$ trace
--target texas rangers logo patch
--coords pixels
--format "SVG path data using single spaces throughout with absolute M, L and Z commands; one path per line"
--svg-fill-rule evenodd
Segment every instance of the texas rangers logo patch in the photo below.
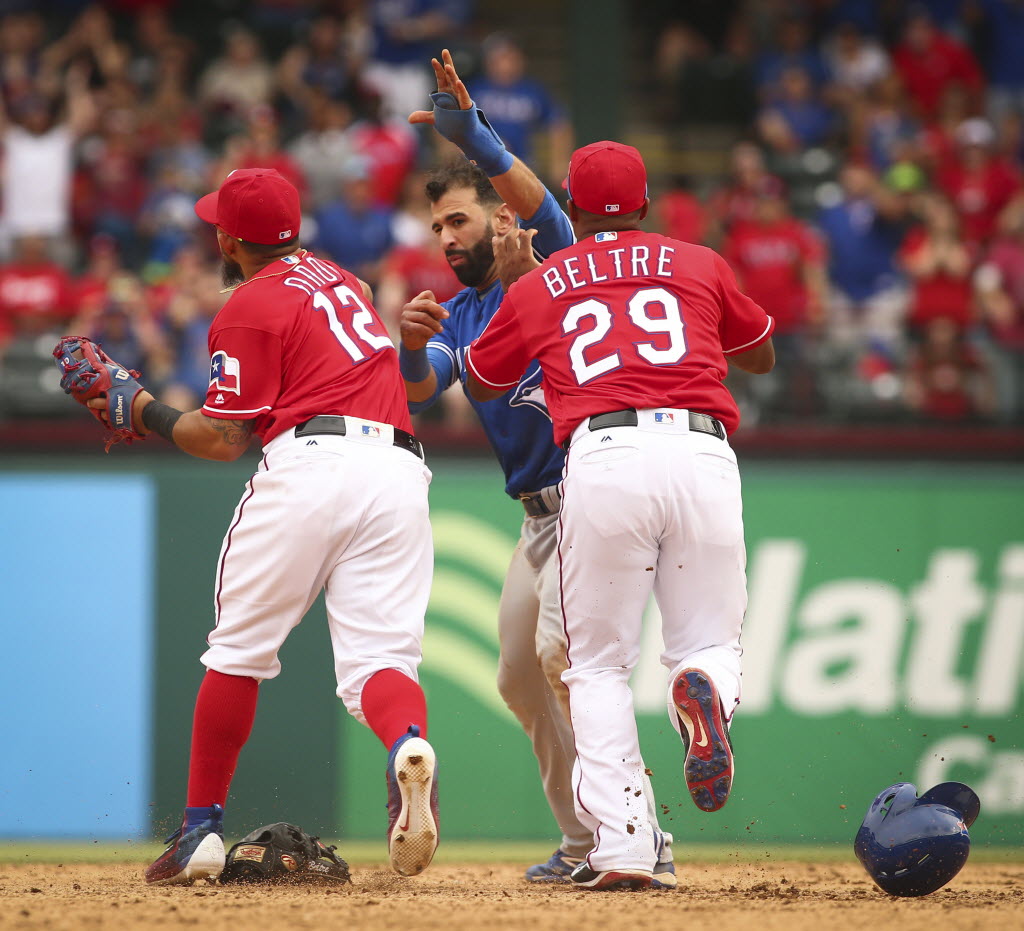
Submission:
M 530 406 L 541 412 L 546 418 L 551 419 L 548 409 L 542 385 L 542 372 L 538 364 L 534 363 L 534 367 L 523 377 L 515 388 L 511 397 L 508 402 L 510 407 L 525 406 Z
M 240 396 L 240 364 L 238 359 L 230 356 L 222 350 L 213 354 L 211 361 L 210 387 L 222 392 L 231 392 Z

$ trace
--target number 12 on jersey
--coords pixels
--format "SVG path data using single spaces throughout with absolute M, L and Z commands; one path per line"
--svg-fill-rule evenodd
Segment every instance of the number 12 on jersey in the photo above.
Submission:
M 633 324 L 645 332 L 660 337 L 658 346 L 654 340 L 634 342 L 632 348 L 640 358 L 653 365 L 673 365 L 681 361 L 687 353 L 685 326 L 678 297 L 661 286 L 637 291 L 626 304 L 626 313 Z M 620 349 L 587 362 L 585 352 L 605 340 L 612 328 L 615 316 L 612 307 L 604 301 L 592 298 L 570 306 L 562 320 L 562 333 L 567 336 L 577 333 L 568 350 L 572 370 L 578 384 L 582 385 L 623 365 Z M 586 320 L 593 320 L 592 328 L 584 329 Z M 650 314 L 653 308 L 658 308 L 656 317 Z
M 337 305 L 324 291 L 317 291 L 312 295 L 314 308 L 325 312 L 331 331 L 339 343 L 355 365 L 382 349 L 393 346 L 390 337 L 385 334 L 371 332 L 370 328 L 376 321 L 370 309 L 349 285 L 341 285 L 332 289 Z M 354 307 L 356 312 L 344 314 L 348 319 L 348 327 L 342 320 L 339 310 L 346 311 Z

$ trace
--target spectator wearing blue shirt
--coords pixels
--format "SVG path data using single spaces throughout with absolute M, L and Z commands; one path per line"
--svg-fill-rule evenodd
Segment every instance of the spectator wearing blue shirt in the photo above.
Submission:
M 315 215 L 316 231 L 313 241 L 313 249 L 328 257 L 374 286 L 379 278 L 381 260 L 393 244 L 391 210 L 374 205 L 368 167 L 363 160 L 354 157 L 347 167 L 342 187 L 342 196 L 320 209 Z
M 767 49 L 758 56 L 754 67 L 755 81 L 761 100 L 767 103 L 780 97 L 783 72 L 790 68 L 800 68 L 806 73 L 814 89 L 821 88 L 829 79 L 829 71 L 820 51 L 812 42 L 807 23 L 800 16 L 788 16 L 779 23 L 774 46 Z
M 986 36 L 986 53 L 979 60 L 988 77 L 987 108 L 993 122 L 998 123 L 1006 113 L 1012 111 L 1024 116 L 1024 5 L 1016 0 L 981 0 Z
M 372 45 L 369 64 L 365 70 L 364 78 L 382 97 L 384 115 L 389 118 L 405 119 L 411 111 L 419 107 L 430 92 L 430 72 L 426 65 L 438 41 L 454 42 L 469 18 L 472 0 L 368 0 L 367 12 L 372 33 Z
M 483 44 L 483 75 L 468 85 L 472 98 L 487 115 L 489 121 L 509 151 L 528 163 L 534 159 L 534 143 L 538 135 L 545 134 L 549 169 L 549 181 L 561 184 L 572 146 L 571 128 L 562 111 L 542 84 L 526 75 L 525 57 L 521 46 L 507 34 L 493 34 Z
M 841 178 L 843 194 L 839 202 L 822 210 L 816 220 L 829 245 L 829 270 L 830 290 L 827 315 L 828 342 L 836 349 L 860 356 L 870 352 L 898 360 L 904 348 L 908 291 L 897 264 L 897 253 L 909 225 L 909 203 L 895 192 L 882 187 L 869 167 L 853 163 L 843 167 Z
M 833 129 L 834 119 L 832 111 L 817 98 L 815 89 L 807 72 L 800 67 L 787 67 L 781 75 L 779 97 L 762 111 L 758 121 L 761 135 L 769 147 L 779 153 L 797 153 L 807 148 L 819 146 L 826 142 Z

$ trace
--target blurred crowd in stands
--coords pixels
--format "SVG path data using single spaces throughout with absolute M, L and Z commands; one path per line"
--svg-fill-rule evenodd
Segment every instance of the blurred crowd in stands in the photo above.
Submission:
M 304 196 L 303 244 L 353 270 L 375 287 L 376 304 L 395 337 L 401 305 L 425 288 L 446 299 L 460 288 L 430 233 L 424 173 L 453 152 L 405 122 L 433 88 L 429 60 L 443 45 L 455 49 L 473 94 L 511 149 L 530 163 L 557 194 L 574 140 L 566 111 L 531 74 L 528 51 L 507 34 L 487 34 L 471 0 L 252 0 L 225 21 L 214 4 L 203 21 L 200 4 L 112 0 L 105 4 L 0 2 L 0 85 L 3 156 L 0 219 L 0 419 L 68 413 L 48 353 L 60 332 L 88 334 L 178 408 L 197 407 L 208 383 L 207 327 L 223 302 L 215 238 L 193 213 L 193 203 L 235 167 L 272 166 L 294 181 Z M 749 424 L 799 419 L 1023 423 L 1024 408 L 1024 0 L 937 0 L 916 4 L 851 0 L 725 2 L 709 14 L 708 5 L 653 0 L 644 94 L 650 121 L 677 155 L 718 138 L 729 155 L 713 167 L 652 173 L 652 228 L 723 252 L 746 291 L 775 317 L 778 367 L 770 378 L 729 378 Z M 452 426 L 473 429 L 466 407 L 454 396 L 442 413 Z
M 778 367 L 768 380 L 729 376 L 752 418 L 765 421 L 808 416 L 850 421 L 1024 422 L 1024 47 L 1024 4 L 1018 0 L 927 0 L 915 3 L 849 0 L 799 3 L 733 3 L 732 16 L 687 16 L 683 5 L 654 2 L 664 20 L 653 38 L 653 87 L 660 123 L 682 147 L 723 123 L 747 129 L 733 149 L 727 179 L 676 177 L 655 207 L 668 233 L 715 247 L 729 260 L 745 290 L 775 316 Z

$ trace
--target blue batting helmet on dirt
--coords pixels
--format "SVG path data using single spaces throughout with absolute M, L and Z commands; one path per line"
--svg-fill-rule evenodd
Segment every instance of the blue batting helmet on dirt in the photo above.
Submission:
M 915 786 L 909 783 L 894 784 L 878 794 L 869 808 L 856 837 L 855 853 L 871 877 L 882 890 L 894 896 L 922 896 L 941 888 L 959 872 L 968 858 L 970 843 L 968 829 L 980 812 L 980 800 L 974 791 L 962 783 L 948 782 L 936 786 L 919 797 Z

